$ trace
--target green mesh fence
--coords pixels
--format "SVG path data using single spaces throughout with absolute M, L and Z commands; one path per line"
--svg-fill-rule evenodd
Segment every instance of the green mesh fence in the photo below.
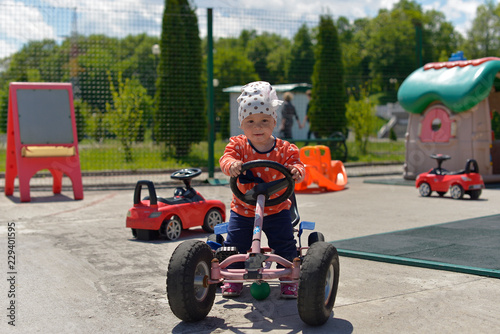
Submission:
M 341 47 L 332 42 L 331 31 L 320 15 L 303 15 L 299 13 L 213 8 L 213 81 L 207 82 L 207 36 L 207 8 L 171 7 L 166 10 L 164 5 L 134 5 L 118 2 L 77 6 L 48 6 L 43 1 L 5 2 L 0 4 L 0 11 L 7 20 L 0 24 L 0 165 L 0 177 L 5 171 L 7 109 L 9 82 L 70 82 L 73 87 L 81 167 L 87 183 L 120 183 L 126 173 L 135 181 L 138 173 L 153 173 L 158 182 L 169 180 L 169 172 L 184 167 L 216 168 L 228 138 L 239 133 L 236 100 L 241 85 L 256 80 L 265 80 L 276 86 L 280 99 L 287 92 L 291 92 L 298 119 L 293 122 L 290 139 L 300 147 L 307 144 L 329 144 L 342 160 L 353 161 L 379 160 L 403 161 L 404 143 L 400 140 L 376 139 L 376 130 L 387 121 L 375 119 L 367 152 L 360 152 L 353 138 L 345 113 L 348 91 L 371 81 L 366 74 L 353 73 L 343 66 Z M 214 118 L 210 119 L 206 84 L 212 85 Z M 336 97 L 324 106 L 320 102 L 326 96 Z M 305 94 L 312 89 L 312 101 Z M 208 152 L 213 152 L 213 159 L 209 159 Z M 311 114 L 306 114 L 308 103 Z

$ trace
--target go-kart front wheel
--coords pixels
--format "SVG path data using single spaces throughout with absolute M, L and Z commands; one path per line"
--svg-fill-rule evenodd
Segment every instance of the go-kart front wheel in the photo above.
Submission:
M 311 245 L 306 254 L 301 269 L 300 274 L 298 298 L 298 309 L 300 318 L 309 325 L 314 326 L 322 325 L 329 319 L 335 302 L 339 280 L 339 262 L 337 250 L 332 244 L 318 241 Z
M 215 298 L 216 288 L 216 284 L 208 284 L 208 280 L 210 276 L 210 269 L 213 256 L 212 250 L 206 243 L 196 240 L 190 240 L 180 244 L 173 253 L 169 263 L 167 274 L 167 296 L 172 312 L 180 319 L 187 322 L 193 322 L 201 320 L 207 316 L 211 309 Z

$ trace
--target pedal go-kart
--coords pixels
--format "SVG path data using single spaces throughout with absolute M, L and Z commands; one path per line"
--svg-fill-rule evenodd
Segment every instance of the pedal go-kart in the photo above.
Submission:
M 260 183 L 244 194 L 238 188 L 235 177 L 230 179 L 230 186 L 236 197 L 249 204 L 256 206 L 252 245 L 247 254 L 239 254 L 235 247 L 224 247 L 222 235 L 212 234 L 206 242 L 194 240 L 185 241 L 176 248 L 171 257 L 167 273 L 167 295 L 172 312 L 180 319 L 187 322 L 203 320 L 211 310 L 215 297 L 217 285 L 225 282 L 253 282 L 250 290 L 253 297 L 257 299 L 266 299 L 270 291 L 268 281 L 290 276 L 290 282 L 298 283 L 299 288 L 297 302 L 299 315 L 304 322 L 312 326 L 323 325 L 330 317 L 337 293 L 339 278 L 339 262 L 337 250 L 333 245 L 324 241 L 324 236 L 319 232 L 310 233 L 308 239 L 308 247 L 301 247 L 300 237 L 304 229 L 314 229 L 314 222 L 301 222 L 298 230 L 299 244 L 296 258 L 291 262 L 273 253 L 270 248 L 261 247 L 261 235 L 264 207 L 278 204 L 289 198 L 293 199 L 294 181 L 286 168 L 280 164 L 272 161 L 257 160 L 242 165 L 242 173 L 252 168 L 262 167 L 275 169 L 283 174 L 284 178 L 266 183 Z M 295 227 L 299 222 L 300 218 L 295 204 L 291 210 Z M 244 262 L 246 269 L 227 269 L 229 265 L 236 262 Z M 216 233 L 224 232 L 225 224 L 215 226 Z M 284 268 L 271 269 L 271 263 L 281 264 Z M 268 198 L 284 189 L 286 190 L 278 197 L 270 199 Z
M 191 187 L 191 180 L 201 174 L 201 169 L 195 168 L 190 168 L 177 171 L 170 175 L 172 179 L 180 180 L 184 182 L 185 187 L 177 187 L 174 192 L 174 196 L 169 198 L 158 197 L 153 182 L 146 180 L 141 180 L 137 182 L 134 193 L 134 206 L 128 211 L 126 221 L 126 227 L 131 228 L 133 236 L 140 240 L 148 240 L 160 237 L 166 238 L 168 240 L 174 240 L 178 239 L 183 229 L 187 229 L 200 226 L 208 233 L 214 233 L 214 226 L 225 221 L 225 204 L 218 200 L 206 200 L 201 194 Z M 149 195 L 141 200 L 141 192 L 143 185 L 148 188 Z
M 441 167 L 443 161 L 450 159 L 450 155 L 433 154 L 429 157 L 436 159 L 438 166 L 425 173 L 419 174 L 416 180 L 416 186 L 419 190 L 420 195 L 424 197 L 430 196 L 432 191 L 436 191 L 440 197 L 444 196 L 449 189 L 452 199 L 462 199 L 465 194 L 469 195 L 471 199 L 475 200 L 479 198 L 485 185 L 482 177 L 479 173 L 479 169 L 476 160 L 472 159 L 467 160 L 464 170 L 451 172 Z

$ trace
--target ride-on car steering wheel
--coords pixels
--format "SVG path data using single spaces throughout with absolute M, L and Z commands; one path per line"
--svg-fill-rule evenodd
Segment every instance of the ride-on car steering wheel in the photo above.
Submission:
M 174 179 L 182 180 L 191 179 L 201 174 L 202 170 L 198 168 L 185 168 L 187 169 L 182 169 L 175 172 L 171 174 L 171 178 Z

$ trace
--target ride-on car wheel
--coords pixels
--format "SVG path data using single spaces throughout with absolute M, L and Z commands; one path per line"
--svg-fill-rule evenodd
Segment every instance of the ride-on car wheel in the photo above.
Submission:
M 300 318 L 306 323 L 312 326 L 318 326 L 324 324 L 330 317 L 335 302 L 339 280 L 339 262 L 337 250 L 333 245 L 325 242 L 316 242 L 310 247 L 305 256 L 301 267 L 299 284 L 298 301 L 298 309 Z
M 159 231 L 157 230 L 136 229 L 133 229 L 132 234 L 137 240 L 148 241 L 154 239 L 156 239 L 159 235 Z
M 182 223 L 179 217 L 174 215 L 169 220 L 164 222 L 162 225 L 161 230 L 161 234 L 169 240 L 174 240 L 178 239 L 181 233 L 182 229 Z
M 482 191 L 481 189 L 477 190 L 471 190 L 467 193 L 469 194 L 471 199 L 475 200 L 479 199 L 480 195 L 481 195 Z
M 455 184 L 451 186 L 450 191 L 451 197 L 454 199 L 462 199 L 464 195 L 464 191 L 462 186 L 458 184 Z
M 176 248 L 171 257 L 168 268 L 167 277 L 167 296 L 172 312 L 180 319 L 187 322 L 192 322 L 202 320 L 207 316 L 211 309 L 215 298 L 216 288 L 216 284 L 208 284 L 208 280 L 210 275 L 211 262 L 213 258 L 213 254 L 211 248 L 204 242 L 196 240 L 190 240 L 182 243 Z
M 424 182 L 419 187 L 419 192 L 422 197 L 429 197 L 431 194 L 432 193 L 430 185 L 428 183 Z
M 213 233 L 215 225 L 219 224 L 223 222 L 222 214 L 221 213 L 218 209 L 212 208 L 207 213 L 204 219 L 204 222 L 202 226 L 203 230 L 208 233 Z

